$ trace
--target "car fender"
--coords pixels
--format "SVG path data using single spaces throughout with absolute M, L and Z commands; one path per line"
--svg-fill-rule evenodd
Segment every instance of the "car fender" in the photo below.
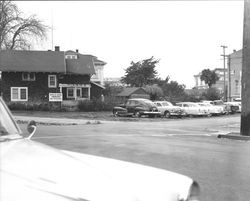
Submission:
M 122 107 L 117 106 L 113 108 L 113 111 L 127 111 L 127 109 Z

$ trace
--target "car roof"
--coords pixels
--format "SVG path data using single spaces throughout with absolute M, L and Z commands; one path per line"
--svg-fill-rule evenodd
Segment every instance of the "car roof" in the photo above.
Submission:
M 153 101 L 155 102 L 162 103 L 165 102 L 170 103 L 172 102 L 166 101 Z

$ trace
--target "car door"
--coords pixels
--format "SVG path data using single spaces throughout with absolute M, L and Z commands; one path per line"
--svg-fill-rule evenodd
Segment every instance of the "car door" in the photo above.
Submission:
M 189 106 L 191 105 L 185 103 L 184 105 L 183 103 L 183 108 L 187 114 L 193 114 L 193 108 Z
M 158 110 L 162 113 L 164 113 L 164 108 L 161 103 L 157 102 L 155 104 Z
M 129 114 L 130 113 L 135 113 L 136 101 L 134 100 L 128 100 L 126 104 L 126 108 Z

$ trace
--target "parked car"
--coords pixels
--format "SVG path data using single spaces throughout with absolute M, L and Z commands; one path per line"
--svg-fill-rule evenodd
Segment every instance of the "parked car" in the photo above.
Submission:
M 222 106 L 224 108 L 225 114 L 233 114 L 237 112 L 238 110 L 239 112 L 239 105 L 237 103 L 235 104 L 231 102 L 224 102 L 221 100 L 216 100 L 212 102 L 214 103 L 212 104 Z
M 208 116 L 209 114 L 206 109 L 200 106 L 195 103 L 191 102 L 179 102 L 181 103 L 176 103 L 176 105 L 180 107 L 184 110 L 187 115 L 192 116 Z
M 222 100 L 217 100 L 213 101 L 209 100 L 204 100 L 201 102 L 206 103 L 208 103 L 214 106 L 220 107 L 222 110 L 222 114 L 229 114 L 230 110 L 229 109 L 224 103 Z
M 139 98 L 136 98 L 132 99 L 128 99 L 125 104 L 119 105 L 121 106 L 115 107 L 113 109 L 113 114 L 116 116 L 132 116 L 141 117 L 142 115 L 146 115 L 150 117 L 156 117 L 161 115 L 157 108 L 153 102 L 147 99 Z
M 241 102 L 237 102 L 231 101 L 233 102 L 225 102 L 225 106 L 226 105 L 229 107 L 230 111 L 231 114 L 238 113 L 242 112 L 241 111 Z
M 186 116 L 186 114 L 182 108 L 178 106 L 174 106 L 171 102 L 165 101 L 155 101 L 154 103 L 159 111 L 161 112 L 162 116 L 167 117 L 165 118 L 170 118 L 172 116 L 181 117 Z
M 172 172 L 160 169 L 132 163 L 69 151 L 59 150 L 38 142 L 32 141 L 31 138 L 36 130 L 36 125 L 34 121 L 29 122 L 27 129 L 30 134 L 28 137 L 24 138 L 21 131 L 7 107 L 0 97 L 0 152 L 1 162 L 0 171 L 1 193 L 1 201 L 65 201 L 75 201 L 79 200 L 84 201 L 181 201 L 199 201 L 199 187 L 198 183 L 189 177 Z
M 198 105 L 203 107 L 206 108 L 207 112 L 211 114 L 212 115 L 219 115 L 223 114 L 223 108 L 219 106 L 213 105 L 209 103 L 201 102 L 200 102 L 196 104 L 198 104 Z

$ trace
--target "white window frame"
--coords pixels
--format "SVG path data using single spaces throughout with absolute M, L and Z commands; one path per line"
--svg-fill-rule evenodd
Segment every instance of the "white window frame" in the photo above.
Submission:
M 11 87 L 11 101 L 28 101 L 28 87 Z M 16 99 L 13 98 L 13 94 L 12 93 L 13 89 L 18 89 L 18 98 Z M 21 99 L 21 89 L 25 89 L 26 91 L 26 98 L 25 99 Z
M 67 88 L 67 98 L 82 98 L 82 88 L 78 87 L 74 88 L 75 87 L 71 87 Z M 69 96 L 69 90 L 73 90 L 73 96 Z M 80 96 L 77 96 L 77 90 L 80 90 Z
M 68 59 L 77 59 L 77 55 L 66 55 L 65 58 Z
M 57 76 L 55 75 L 48 75 L 48 87 L 51 88 L 56 88 L 57 86 Z M 51 84 L 50 80 L 51 82 L 50 78 L 53 77 L 55 78 L 55 85 L 51 85 Z
M 69 87 L 68 89 L 67 87 L 67 98 L 75 98 L 75 91 L 73 87 Z M 69 93 L 68 92 L 70 89 L 73 90 L 73 96 L 69 96 Z

